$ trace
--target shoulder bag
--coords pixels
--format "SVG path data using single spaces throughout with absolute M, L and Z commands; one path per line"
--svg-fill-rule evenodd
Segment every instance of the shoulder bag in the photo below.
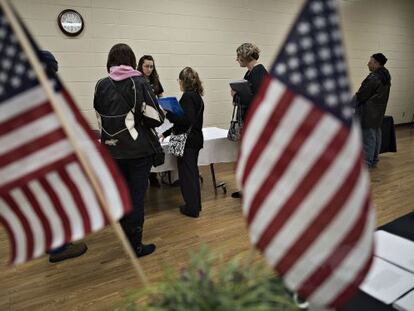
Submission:
M 177 134 L 171 133 L 168 148 L 168 152 L 177 157 L 182 157 L 184 154 L 185 145 L 188 137 L 192 129 L 193 125 L 192 123 L 189 128 L 186 132 L 181 134 Z M 204 106 L 203 103 L 198 114 L 197 115 L 196 120 L 197 120 Z
M 234 105 L 231 122 L 230 121 L 230 126 L 228 131 L 227 138 L 231 141 L 237 142 L 240 141 L 241 137 L 241 133 L 243 125 L 243 122 L 241 116 L 241 108 L 239 104 L 238 103 L 234 103 Z M 236 119 L 235 117 L 236 114 Z

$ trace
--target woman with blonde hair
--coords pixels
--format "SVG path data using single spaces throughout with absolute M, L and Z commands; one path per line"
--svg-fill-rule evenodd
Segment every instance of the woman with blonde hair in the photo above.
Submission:
M 187 216 L 197 218 L 201 210 L 201 197 L 198 166 L 198 159 L 199 151 L 203 146 L 203 132 L 202 134 L 204 105 L 202 97 L 204 93 L 202 84 L 197 72 L 190 67 L 186 67 L 180 72 L 178 81 L 180 89 L 183 93 L 179 102 L 184 112 L 184 116 L 178 116 L 167 111 L 166 117 L 174 126 L 161 135 L 162 139 L 168 136 L 172 133 L 177 134 L 185 133 L 189 131 L 184 150 L 183 156 L 177 158 L 177 164 L 181 190 L 185 204 L 186 205 L 180 206 L 180 212 Z
M 236 61 L 239 63 L 240 67 L 246 67 L 247 71 L 244 76 L 244 79 L 248 81 L 251 91 L 251 95 L 241 94 L 237 94 L 232 89 L 231 94 L 233 98 L 233 104 L 239 105 L 239 109 L 241 109 L 241 118 L 243 123 L 249 108 L 255 96 L 259 90 L 264 77 L 268 74 L 267 71 L 263 65 L 258 63 L 259 56 L 260 52 L 259 48 L 253 43 L 242 43 L 236 50 Z M 242 196 L 241 191 L 237 191 L 232 193 L 232 198 L 241 198 Z

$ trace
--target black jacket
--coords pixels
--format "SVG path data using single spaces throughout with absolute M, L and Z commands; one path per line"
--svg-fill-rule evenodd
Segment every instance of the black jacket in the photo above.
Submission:
M 144 101 L 148 105 L 158 105 L 157 99 L 149 85 L 143 77 L 134 77 L 119 81 L 116 81 L 106 78 L 99 80 L 96 85 L 94 100 L 94 107 L 99 116 L 101 132 L 101 143 L 106 146 L 113 158 L 118 159 L 126 159 L 147 157 L 155 154 L 155 148 L 159 146 L 158 138 L 154 130 L 143 125 L 142 118 L 142 109 Z M 134 123 L 130 122 L 130 131 L 126 125 L 126 117 L 134 105 L 134 113 L 128 115 Z M 133 136 L 134 132 L 139 134 L 135 140 Z
M 362 83 L 356 95 L 356 112 L 360 119 L 362 128 L 379 128 L 381 127 L 387 104 L 391 85 L 391 77 L 388 71 L 385 67 L 380 67 L 379 69 L 369 74 Z
M 251 96 L 245 95 L 247 96 L 241 96 L 237 99 L 238 95 L 236 94 L 235 101 L 239 101 L 241 109 L 242 120 L 244 120 L 248 110 L 255 96 L 258 92 L 262 83 L 264 77 L 268 74 L 265 68 L 262 64 L 257 64 L 259 65 L 254 66 L 252 70 L 245 73 L 244 79 L 248 81 L 250 85 L 251 89 Z
M 174 124 L 173 127 L 163 133 L 163 136 L 166 137 L 170 135 L 171 131 L 175 134 L 179 134 L 184 133 L 188 130 L 191 125 L 193 125 L 191 131 L 188 136 L 185 147 L 188 148 L 199 149 L 203 148 L 203 142 L 204 142 L 202 130 L 203 124 L 203 120 L 204 104 L 201 96 L 197 92 L 193 91 L 185 91 L 182 96 L 179 102 L 184 112 L 184 116 L 179 117 L 167 111 L 166 117 L 170 122 Z

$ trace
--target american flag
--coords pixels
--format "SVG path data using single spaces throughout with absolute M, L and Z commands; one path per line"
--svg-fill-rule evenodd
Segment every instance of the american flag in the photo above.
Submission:
M 11 247 L 11 263 L 21 263 L 44 254 L 47 250 L 55 248 L 67 242 L 80 239 L 87 234 L 103 227 L 108 221 L 102 210 L 94 190 L 50 102 L 45 91 L 40 84 L 2 8 L 0 14 L 0 219 L 9 236 Z M 56 76 L 49 73 L 48 80 L 54 87 L 56 99 L 77 139 L 93 173 L 96 177 L 112 213 L 113 218 L 118 219 L 131 208 L 127 189 L 108 153 L 103 150 L 70 96 Z M 35 53 L 39 56 L 39 50 L 29 37 Z
M 246 217 L 252 242 L 265 256 L 268 262 L 284 279 L 287 286 L 319 306 L 338 307 L 348 300 L 365 276 L 371 264 L 375 219 L 370 197 L 370 180 L 362 160 L 359 124 L 353 121 L 353 113 L 349 103 L 351 97 L 338 14 L 334 0 L 312 0 L 306 2 L 291 30 L 248 114 L 242 139 L 236 175 L 243 191 L 243 211 Z

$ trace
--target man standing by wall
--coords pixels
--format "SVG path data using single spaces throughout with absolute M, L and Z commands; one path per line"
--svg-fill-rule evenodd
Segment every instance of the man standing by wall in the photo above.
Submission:
M 391 77 L 389 72 L 384 66 L 388 59 L 381 53 L 376 53 L 371 56 L 367 65 L 369 69 L 370 73 L 364 80 L 361 85 L 355 96 L 356 102 L 356 112 L 361 121 L 363 144 L 366 165 L 370 168 L 376 167 L 379 160 L 378 156 L 381 146 L 381 127 L 387 105 L 391 84 Z
M 83 242 L 76 243 L 67 243 L 57 248 L 48 251 L 49 257 L 49 262 L 54 263 L 62 261 L 68 259 L 77 257 L 83 255 L 87 250 L 87 245 Z M 43 50 L 39 56 L 41 60 L 46 66 L 46 70 L 48 74 L 53 75 L 57 73 L 58 69 L 58 63 L 53 54 L 48 51 Z

